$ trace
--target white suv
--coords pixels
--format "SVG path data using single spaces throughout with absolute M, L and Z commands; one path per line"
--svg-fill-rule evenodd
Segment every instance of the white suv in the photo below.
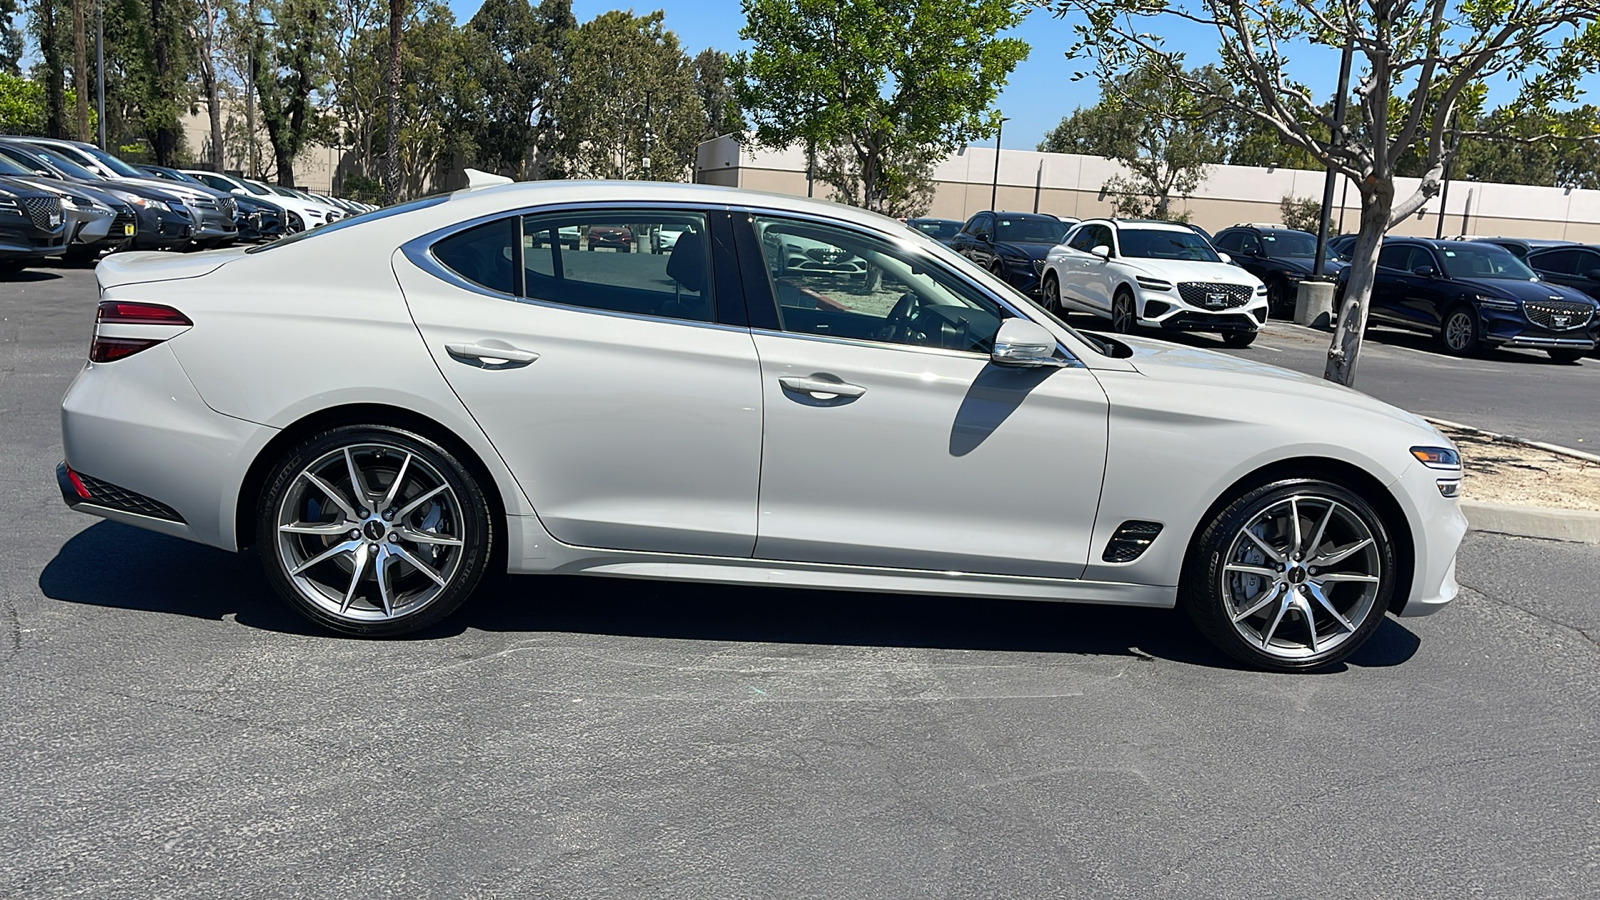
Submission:
M 1111 319 L 1113 331 L 1126 334 L 1138 326 L 1218 332 L 1227 346 L 1249 346 L 1268 315 L 1267 289 L 1259 279 L 1217 252 L 1203 236 L 1185 225 L 1145 220 L 1091 219 L 1078 224 L 1047 256 L 1041 278 L 1042 294 L 1046 305 L 1057 311 L 1080 310 Z

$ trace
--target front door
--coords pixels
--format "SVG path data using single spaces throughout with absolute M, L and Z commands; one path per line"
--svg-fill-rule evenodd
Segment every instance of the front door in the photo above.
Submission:
M 1086 367 L 1018 369 L 992 365 L 989 354 L 999 322 L 1012 314 L 989 295 L 924 253 L 842 227 L 757 215 L 751 238 L 766 247 L 783 245 L 790 236 L 835 247 L 832 257 L 865 264 L 833 273 L 786 271 L 769 256 L 766 279 L 746 279 L 756 322 L 756 304 L 775 304 L 778 328 L 756 328 L 765 418 L 757 558 L 908 569 L 1073 578 L 1084 572 L 1105 462 L 1108 402 L 1097 381 Z
M 694 210 L 596 210 L 512 216 L 448 236 L 425 248 L 407 247 L 395 256 L 395 267 L 414 319 L 441 371 L 500 452 L 548 531 L 563 543 L 600 548 L 748 557 L 754 547 L 762 420 L 760 372 L 736 280 L 731 291 L 718 291 L 712 267 L 728 268 L 707 232 L 716 215 Z M 719 312 L 731 304 L 738 314 L 732 325 Z M 582 238 L 575 245 L 568 239 L 575 227 Z M 676 233 L 669 248 L 661 233 Z M 715 229 L 726 232 L 725 213 Z

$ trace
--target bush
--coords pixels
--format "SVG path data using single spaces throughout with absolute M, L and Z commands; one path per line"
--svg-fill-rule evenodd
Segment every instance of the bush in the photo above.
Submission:
M 1281 207 L 1284 224 L 1286 228 L 1314 233 L 1318 230 L 1322 208 L 1318 200 L 1307 198 L 1296 198 L 1287 194 L 1281 201 Z

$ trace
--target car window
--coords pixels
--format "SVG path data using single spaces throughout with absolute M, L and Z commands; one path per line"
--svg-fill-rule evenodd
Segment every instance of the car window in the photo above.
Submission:
M 1059 243 L 1067 231 L 1067 227 L 1058 220 L 1040 217 L 1008 217 L 996 217 L 995 234 L 996 241 L 1003 242 L 1047 243 L 1053 245 Z
M 979 214 L 971 219 L 966 229 L 968 233 L 976 237 L 984 237 L 990 235 L 992 231 L 991 217 L 986 214 Z
M 1220 249 L 1232 252 L 1242 252 L 1242 244 L 1244 232 L 1225 232 L 1214 240 L 1214 246 Z
M 1445 246 L 1440 252 L 1444 273 L 1452 278 L 1471 278 L 1497 280 L 1534 280 L 1538 277 L 1528 266 L 1504 249 L 1490 244 L 1472 244 L 1463 243 Z
M 1590 250 L 1581 250 L 1576 271 L 1578 275 L 1586 277 L 1592 272 L 1600 268 L 1600 254 Z
M 1410 271 L 1409 261 L 1412 254 L 1412 246 L 1404 244 L 1389 244 L 1382 247 L 1379 253 L 1377 263 L 1379 267 L 1403 271 Z
M 434 257 L 443 265 L 463 278 L 475 284 L 503 294 L 515 294 L 513 258 L 515 223 L 515 219 L 495 221 L 461 231 L 435 243 L 431 249 Z
M 1261 242 L 1255 234 L 1250 232 L 1239 232 L 1237 236 L 1238 251 L 1245 255 L 1255 255 L 1261 248 Z
M 1126 257 L 1215 262 L 1220 262 L 1220 258 L 1205 239 L 1193 231 L 1124 227 L 1120 229 L 1120 254 Z
M 86 168 L 52 148 L 36 145 L 30 145 L 26 152 L 43 160 L 68 178 L 86 181 L 99 181 L 103 180 L 100 175 Z
M 525 215 L 522 227 L 525 294 L 528 298 L 590 309 L 707 322 L 714 320 L 707 218 L 702 213 L 669 211 L 590 210 Z
M 957 222 L 941 220 L 914 220 L 911 224 L 916 229 L 936 239 L 943 239 L 952 237 L 960 231 L 961 226 Z
M 1558 250 L 1530 253 L 1527 258 L 1528 265 L 1538 271 L 1554 274 L 1567 275 L 1577 274 L 1579 270 L 1580 251 L 1573 249 Z
M 781 327 L 788 332 L 989 354 L 1000 322 L 1010 314 L 997 302 L 926 258 L 871 236 L 842 228 L 761 216 L 754 220 L 767 264 L 769 281 L 777 303 Z
M 1264 232 L 1261 236 L 1262 246 L 1266 256 L 1273 258 L 1298 257 L 1311 258 L 1315 253 L 1316 239 L 1314 235 L 1297 232 Z

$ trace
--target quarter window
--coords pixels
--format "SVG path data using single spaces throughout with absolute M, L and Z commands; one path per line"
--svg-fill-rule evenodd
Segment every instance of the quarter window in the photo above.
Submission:
M 504 219 L 469 228 L 443 239 L 433 245 L 432 252 L 439 263 L 468 281 L 490 290 L 509 295 L 515 295 L 513 256 L 516 219 Z M 304 232 L 309 235 L 320 232 Z
M 531 214 L 522 219 L 522 253 L 524 264 L 524 292 L 527 298 L 598 310 L 707 322 L 714 320 L 707 218 L 701 213 L 660 210 L 642 211 L 587 210 L 564 213 Z
M 841 228 L 774 218 L 757 218 L 753 221 L 761 242 L 782 328 L 786 332 L 989 354 L 1000 322 L 1011 315 L 996 301 L 921 256 L 881 240 Z

